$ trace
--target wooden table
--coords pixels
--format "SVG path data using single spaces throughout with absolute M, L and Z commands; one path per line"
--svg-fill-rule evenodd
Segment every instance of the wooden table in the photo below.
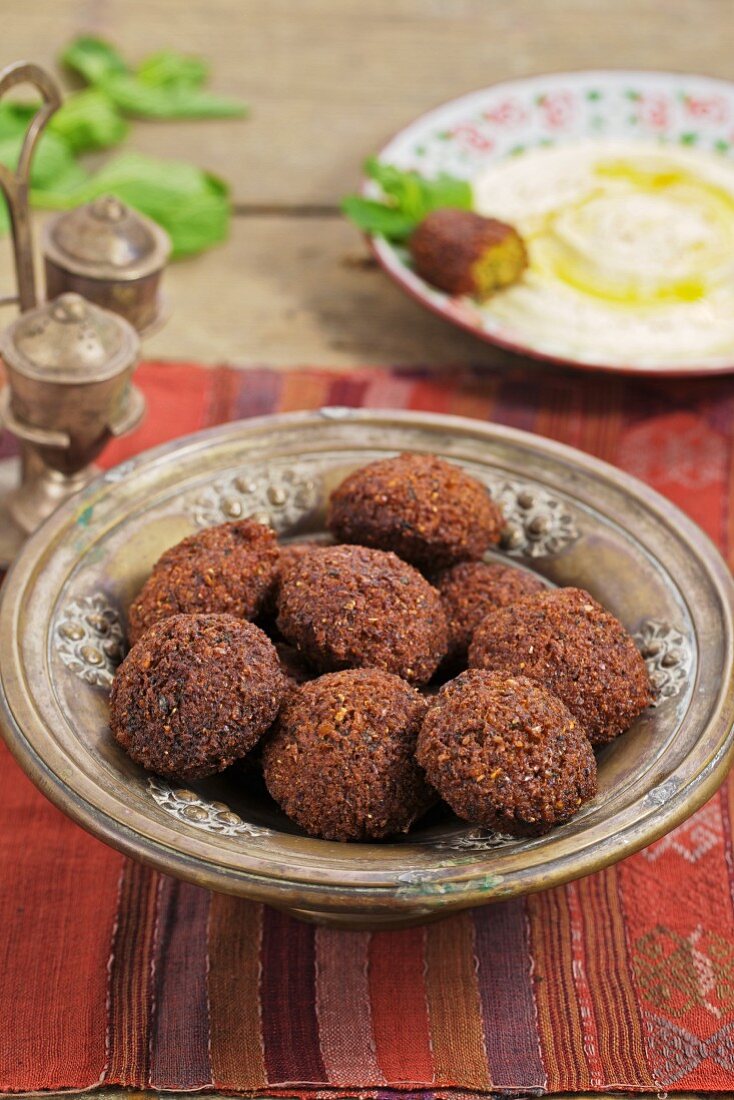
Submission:
M 107 36 L 133 60 L 164 46 L 198 52 L 212 61 L 216 89 L 244 97 L 252 106 L 246 121 L 193 123 L 135 123 L 130 144 L 151 153 L 189 158 L 225 176 L 232 183 L 235 211 L 230 242 L 197 259 L 174 265 L 166 282 L 174 313 L 166 329 L 146 343 L 145 354 L 213 362 L 346 365 L 368 363 L 502 362 L 507 356 L 454 330 L 407 299 L 369 262 L 361 236 L 339 215 L 338 198 L 357 185 L 362 159 L 414 116 L 448 98 L 498 80 L 565 68 L 604 67 L 659 67 L 733 77 L 734 59 L 724 30 L 732 16 L 731 0 L 398 0 L 78 0 L 3 0 L 0 22 L 3 63 L 23 57 L 51 66 L 62 44 L 83 31 Z M 1 246 L 0 287 L 9 279 L 8 250 Z

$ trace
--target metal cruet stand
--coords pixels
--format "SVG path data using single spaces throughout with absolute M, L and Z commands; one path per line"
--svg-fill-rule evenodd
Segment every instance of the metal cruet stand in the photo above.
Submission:
M 167 236 L 155 225 L 110 196 L 57 217 L 44 230 L 44 246 L 49 302 L 37 304 L 28 198 L 30 169 L 35 148 L 46 123 L 62 101 L 56 83 L 38 66 L 20 61 L 0 71 L 0 96 L 17 84 L 32 84 L 44 101 L 28 127 L 15 173 L 0 164 L 0 183 L 9 207 L 17 294 L 0 300 L 0 304 L 17 303 L 21 314 L 0 333 L 0 351 L 8 379 L 0 395 L 0 422 L 21 441 L 20 459 L 0 459 L 0 565 L 8 565 L 32 531 L 61 503 L 85 485 L 98 472 L 92 463 L 110 439 L 133 430 L 145 413 L 145 399 L 131 381 L 141 348 L 137 330 L 149 331 L 161 322 L 160 277 L 171 249 Z

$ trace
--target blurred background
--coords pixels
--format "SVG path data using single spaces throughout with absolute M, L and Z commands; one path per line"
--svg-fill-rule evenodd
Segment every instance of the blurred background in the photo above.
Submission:
M 165 279 L 173 316 L 164 329 L 146 343 L 145 354 L 206 362 L 343 365 L 371 363 L 502 362 L 506 355 L 446 326 L 409 300 L 375 268 L 357 231 L 340 215 L 339 198 L 358 185 L 362 160 L 418 114 L 447 99 L 500 80 L 556 70 L 587 68 L 662 68 L 732 78 L 734 58 L 726 31 L 733 15 L 730 0 L 363 0 L 84 0 L 3 0 L 0 17 L 3 64 L 24 57 L 61 72 L 57 58 L 64 47 L 82 33 L 108 39 L 132 65 L 155 51 L 171 49 L 202 56 L 211 66 L 210 90 L 246 101 L 250 112 L 243 119 L 134 121 L 124 147 L 191 162 L 225 179 L 231 188 L 232 217 L 228 242 L 172 266 Z M 0 240 L 0 289 L 11 283 L 8 237 Z M 66 72 L 63 86 L 75 86 Z

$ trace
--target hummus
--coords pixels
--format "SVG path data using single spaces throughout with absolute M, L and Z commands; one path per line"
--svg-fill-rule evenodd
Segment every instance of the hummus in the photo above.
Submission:
M 689 149 L 640 143 L 584 142 L 557 148 L 534 150 L 497 164 L 473 181 L 476 211 L 514 224 L 527 242 L 530 264 L 521 282 L 495 295 L 483 308 L 491 330 L 550 354 L 606 362 L 626 361 L 643 364 L 706 363 L 734 359 L 734 166 L 722 157 Z

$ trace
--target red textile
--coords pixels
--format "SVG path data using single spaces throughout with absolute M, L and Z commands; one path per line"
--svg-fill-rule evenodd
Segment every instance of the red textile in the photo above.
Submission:
M 63 818 L 27 781 L 3 747 L 0 756 L 0 1090 L 87 1089 L 101 1084 L 170 1090 L 213 1088 L 256 1095 L 394 1097 L 397 1093 L 455 1097 L 506 1092 L 734 1090 L 734 785 L 728 783 L 692 820 L 624 863 L 566 887 L 459 915 L 425 928 L 378 934 L 316 929 L 254 904 L 210 893 L 131 863 Z M 135 436 L 114 443 L 104 455 L 108 466 L 147 446 L 225 419 L 328 404 L 431 409 L 492 419 L 560 439 L 615 463 L 652 484 L 692 515 L 731 557 L 734 438 L 734 382 L 646 384 L 608 378 L 583 378 L 538 367 L 485 372 L 363 369 L 344 376 L 326 371 L 204 370 L 193 365 L 154 363 L 143 366 L 138 377 L 150 403 L 150 416 Z

